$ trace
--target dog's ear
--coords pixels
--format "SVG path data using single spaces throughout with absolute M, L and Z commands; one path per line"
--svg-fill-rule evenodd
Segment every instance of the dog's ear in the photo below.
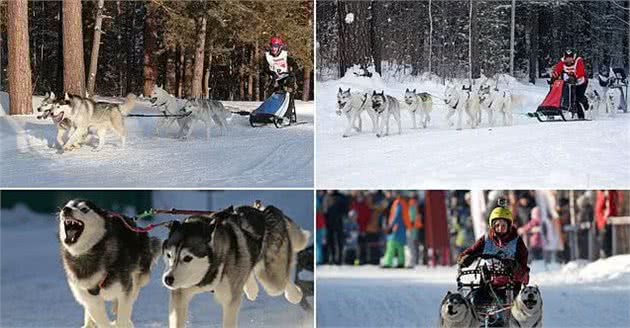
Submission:
M 416 93 L 416 89 L 414 87 L 413 93 Z
M 348 88 L 346 92 L 349 93 L 350 93 L 351 89 L 352 88 Z
M 343 91 L 341 87 L 339 87 L 338 91 L 339 93 L 343 93 Z
M 53 94 L 55 93 L 51 91 L 50 94 L 50 98 L 53 100 L 57 99 L 56 98 L 55 94 Z
M 374 90 L 373 89 L 373 94 L 371 95 L 375 96 L 376 95 L 376 91 Z
M 70 99 L 69 94 L 66 92 L 65 91 L 64 100 L 69 101 Z
M 407 87 L 405 92 L 409 92 L 409 89 Z
M 168 237 L 170 238 L 174 231 L 176 231 L 181 225 L 182 224 L 178 221 L 176 220 L 172 220 L 167 226 L 169 230 L 169 234 Z
M 451 291 L 447 291 L 447 295 L 446 293 L 447 296 L 452 294 Z

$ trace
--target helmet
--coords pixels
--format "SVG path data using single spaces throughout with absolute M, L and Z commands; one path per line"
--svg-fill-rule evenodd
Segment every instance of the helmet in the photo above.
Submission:
M 513 222 L 512 212 L 508 209 L 503 207 L 497 207 L 492 210 L 492 211 L 489 217 L 489 225 L 492 226 L 492 222 L 497 219 L 504 219 L 508 221 L 509 221 L 511 225 Z
M 273 37 L 270 40 L 271 55 L 277 56 L 283 48 L 284 44 L 281 38 L 277 37 Z
M 576 51 L 573 49 L 569 48 L 564 51 L 563 58 L 568 58 L 566 57 L 575 58 L 576 56 Z

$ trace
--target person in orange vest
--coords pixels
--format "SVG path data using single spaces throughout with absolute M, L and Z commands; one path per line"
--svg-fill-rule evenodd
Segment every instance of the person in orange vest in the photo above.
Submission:
M 387 235 L 387 241 L 384 261 L 382 267 L 385 268 L 393 268 L 393 258 L 397 258 L 396 268 L 404 268 L 405 260 L 404 246 L 407 242 L 406 234 L 407 226 L 409 226 L 409 212 L 407 202 L 400 192 L 396 191 L 392 193 L 396 196 L 395 197 L 390 208 L 389 216 L 384 231 Z

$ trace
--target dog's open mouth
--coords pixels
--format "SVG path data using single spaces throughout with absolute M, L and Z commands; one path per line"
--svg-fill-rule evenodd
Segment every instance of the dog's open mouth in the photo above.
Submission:
M 537 302 L 537 300 L 535 299 L 527 299 L 523 300 L 523 302 L 526 306 L 528 309 L 532 309 L 536 306 Z
M 61 122 L 63 120 L 64 116 L 64 112 L 62 110 L 59 114 L 55 115 L 51 113 L 52 116 L 54 121 L 57 122 Z
M 455 311 L 452 306 L 449 306 L 448 309 L 448 315 L 452 316 L 457 314 L 458 312 L 459 311 Z
M 74 244 L 78 239 L 81 235 L 84 229 L 84 223 L 81 221 L 69 216 L 66 216 L 63 218 L 64 222 L 64 226 L 66 238 L 65 238 L 64 242 L 69 245 Z

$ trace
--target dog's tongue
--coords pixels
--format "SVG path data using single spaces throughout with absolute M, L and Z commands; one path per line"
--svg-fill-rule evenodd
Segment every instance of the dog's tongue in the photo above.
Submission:
M 67 229 L 66 232 L 66 236 L 65 241 L 66 243 L 70 242 L 71 243 L 76 241 L 79 230 L 77 229 Z

